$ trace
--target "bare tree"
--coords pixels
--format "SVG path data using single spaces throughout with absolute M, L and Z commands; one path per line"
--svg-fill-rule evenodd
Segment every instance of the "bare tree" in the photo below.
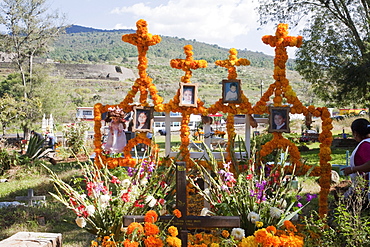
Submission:
M 32 82 L 33 58 L 46 52 L 47 52 L 51 43 L 64 29 L 62 24 L 64 21 L 64 16 L 60 16 L 59 12 L 53 12 L 49 11 L 45 0 L 3 0 L 0 5 L 0 24 L 6 27 L 6 33 L 0 36 L 3 48 L 4 51 L 12 54 L 13 60 L 17 67 L 21 76 L 24 89 L 24 97 L 27 98 L 29 93 L 32 92 L 33 87 Z

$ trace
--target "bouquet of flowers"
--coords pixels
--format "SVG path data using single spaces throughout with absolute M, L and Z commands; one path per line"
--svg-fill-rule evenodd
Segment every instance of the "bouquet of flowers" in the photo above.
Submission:
M 230 163 L 223 164 L 223 169 L 219 169 L 216 161 L 211 155 L 209 161 L 212 171 L 208 171 L 205 167 L 197 164 L 199 176 L 207 179 L 204 181 L 207 185 L 202 189 L 193 179 L 188 180 L 211 205 L 211 211 L 218 215 L 240 216 L 241 220 L 241 227 L 246 231 L 246 235 L 251 235 L 260 227 L 269 225 L 279 227 L 287 220 L 294 220 L 298 219 L 298 214 L 303 207 L 302 198 L 299 194 L 301 190 L 293 188 L 291 179 L 287 179 L 284 169 L 282 165 L 268 165 L 262 164 L 256 167 L 252 167 L 236 175 L 230 171 Z M 282 160 L 277 164 L 283 164 L 286 162 Z M 309 199 L 312 199 L 313 195 L 307 195 Z
M 77 215 L 76 222 L 78 226 L 99 237 L 108 236 L 112 234 L 117 238 L 121 235 L 123 216 L 128 215 L 144 215 L 148 210 L 152 209 L 164 214 L 167 206 L 171 208 L 174 203 L 173 193 L 175 180 L 175 167 L 171 164 L 169 167 L 163 166 L 158 167 L 155 161 L 150 159 L 139 162 L 135 168 L 121 168 L 122 174 L 118 177 L 112 174 L 116 171 L 106 169 L 108 168 L 97 169 L 93 163 L 86 163 L 81 165 L 83 171 L 82 178 L 75 180 L 74 186 L 61 180 L 57 175 L 47 168 L 51 174 L 52 181 L 55 183 L 57 194 L 51 193 L 52 196 L 62 203 L 68 208 L 72 209 Z
M 132 222 L 128 227 L 123 229 L 123 233 L 119 240 L 115 240 L 112 236 L 105 236 L 96 241 L 92 241 L 91 247 L 100 246 L 112 246 L 117 247 L 130 246 L 161 247 L 159 246 L 180 247 L 181 245 L 181 240 L 177 237 L 178 233 L 177 228 L 173 226 L 165 227 L 166 231 L 161 231 L 159 227 L 157 226 L 161 224 L 157 222 L 158 216 L 156 212 L 150 209 L 145 215 L 143 223 L 136 222 Z M 167 231 L 168 235 L 165 235 Z
M 84 146 L 87 134 L 89 127 L 87 124 L 82 121 L 78 121 L 78 122 L 68 125 L 64 126 L 63 133 L 63 134 L 66 139 L 66 143 L 67 147 L 69 147 L 73 154 L 77 154 L 81 151 L 83 150 L 83 146 Z

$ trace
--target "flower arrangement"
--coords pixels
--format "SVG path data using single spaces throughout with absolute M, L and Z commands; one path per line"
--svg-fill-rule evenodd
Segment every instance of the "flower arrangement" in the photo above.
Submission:
M 93 163 L 80 164 L 83 171 L 83 178 L 75 179 L 75 186 L 71 186 L 70 184 L 63 181 L 54 173 L 44 165 L 44 167 L 50 171 L 52 181 L 55 183 L 57 194 L 51 193 L 53 197 L 75 212 L 77 217 L 76 224 L 87 231 L 99 237 L 109 236 L 114 233 L 114 238 L 120 237 L 123 218 L 124 215 L 142 215 L 149 210 L 152 209 L 162 213 L 171 212 L 174 203 L 173 194 L 175 180 L 174 171 L 174 166 L 164 166 L 158 167 L 154 160 L 144 160 L 133 168 L 122 168 L 115 171 L 121 171 L 119 177 L 112 174 L 113 170 L 111 172 L 106 166 L 99 170 Z
M 113 235 L 100 238 L 96 241 L 92 241 L 91 247 L 99 246 L 106 247 L 104 246 L 125 247 L 133 246 L 140 247 L 138 246 L 153 247 L 159 247 L 166 246 L 181 247 L 181 240 L 177 237 L 178 231 L 176 227 L 172 226 L 167 227 L 165 226 L 162 231 L 158 225 L 158 216 L 156 212 L 150 209 L 145 215 L 143 223 L 133 222 L 126 228 L 122 229 L 123 234 L 121 234 L 119 240 L 115 240 Z M 167 230 L 168 234 L 167 236 L 165 232 Z
M 304 246 L 304 240 L 302 236 L 300 236 L 295 226 L 292 222 L 287 220 L 283 224 L 280 229 L 273 226 L 269 226 L 265 228 L 262 228 L 263 222 L 258 222 L 259 225 L 257 230 L 251 236 L 245 236 L 244 230 L 240 228 L 235 228 L 230 232 L 227 230 L 219 230 L 208 233 L 203 232 L 192 235 L 189 234 L 189 240 L 188 247 L 204 246 L 205 247 L 227 247 L 231 246 L 248 247 L 268 247 L 272 246 L 277 247 L 289 246 L 300 247 Z
M 255 164 L 238 174 L 230 173 L 230 162 L 223 165 L 223 168 L 219 168 L 217 163 L 212 157 L 210 152 L 210 164 L 212 172 L 210 172 L 202 166 L 197 165 L 199 176 L 210 178 L 204 181 L 207 185 L 204 190 L 193 180 L 189 178 L 189 181 L 211 206 L 211 211 L 218 215 L 227 215 L 240 216 L 241 220 L 241 227 L 247 231 L 247 235 L 252 235 L 256 228 L 256 223 L 261 222 L 265 225 L 272 225 L 278 227 L 282 226 L 285 220 L 298 220 L 298 214 L 303 207 L 303 203 L 308 202 L 313 196 L 307 195 L 308 199 L 304 202 L 301 196 L 299 196 L 300 190 L 296 190 L 292 187 L 291 180 L 286 178 L 284 170 L 281 165 L 259 165 Z M 280 160 L 280 164 L 284 164 L 285 160 Z
M 66 146 L 70 149 L 73 154 L 77 154 L 82 151 L 83 151 L 83 146 L 84 146 L 87 133 L 87 131 L 89 127 L 86 123 L 82 121 L 78 121 L 78 122 L 70 124 L 65 126 L 63 130 L 63 134 L 66 139 Z

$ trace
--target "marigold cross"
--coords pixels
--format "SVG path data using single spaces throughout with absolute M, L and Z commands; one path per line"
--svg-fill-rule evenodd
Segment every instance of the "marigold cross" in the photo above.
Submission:
M 149 90 L 154 100 L 158 102 L 162 102 L 162 99 L 158 98 L 156 89 L 152 83 L 152 79 L 147 75 L 148 60 L 146 56 L 149 47 L 157 44 L 161 42 L 161 37 L 158 35 L 153 35 L 148 33 L 147 22 L 141 19 L 136 22 L 137 29 L 136 33 L 128 34 L 122 36 L 122 41 L 129 43 L 137 47 L 138 51 L 138 67 L 139 78 L 136 79 L 135 83 L 132 87 L 132 89 L 127 95 L 126 100 L 125 98 L 126 103 L 132 103 L 132 96 L 134 96 L 139 89 L 141 93 L 140 96 L 140 103 L 145 104 L 147 103 L 148 93 L 147 89 Z
M 136 22 L 137 29 L 136 33 L 128 34 L 122 36 L 122 41 L 129 43 L 137 47 L 138 51 L 138 59 L 139 63 L 138 67 L 139 73 L 140 78 L 144 78 L 147 76 L 146 71 L 148 61 L 146 57 L 146 54 L 148 50 L 149 46 L 152 46 L 157 44 L 161 42 L 161 37 L 158 35 L 153 35 L 149 33 L 148 32 L 147 23 L 145 20 L 141 19 Z
M 240 66 L 245 65 L 243 66 L 250 65 L 250 61 L 248 59 L 242 58 L 237 58 L 237 54 L 238 54 L 237 50 L 235 48 L 231 48 L 229 51 L 230 55 L 229 54 L 229 59 L 223 60 L 218 60 L 214 63 L 218 66 L 223 67 L 228 69 L 228 80 L 237 79 L 237 77 L 236 66 Z
M 207 66 L 207 61 L 203 60 L 194 60 L 193 58 L 193 54 L 192 49 L 194 48 L 190 45 L 186 45 L 185 47 L 184 45 L 184 53 L 186 54 L 186 58 L 184 59 L 172 59 L 170 63 L 170 64 L 172 68 L 181 69 L 185 72 L 185 76 L 181 77 L 181 81 L 185 83 L 190 83 L 190 80 L 192 76 L 192 72 L 191 69 L 194 70 L 200 68 L 206 68 Z
M 288 61 L 288 56 L 286 51 L 286 47 L 288 46 L 293 47 L 299 47 L 302 45 L 303 41 L 303 37 L 301 36 L 293 37 L 295 36 L 288 36 L 288 24 L 285 24 L 282 23 L 278 24 L 277 29 L 275 35 L 277 36 L 267 35 L 263 36 L 262 39 L 263 43 L 270 45 L 272 47 L 276 47 L 275 50 L 275 57 L 274 62 L 275 68 L 277 67 L 285 70 L 285 66 L 287 59 Z
M 294 36 L 288 36 L 288 24 L 281 23 L 277 26 L 276 35 L 274 36 L 270 35 L 266 35 L 262 37 L 262 42 L 271 46 L 271 47 L 275 47 L 274 70 L 274 75 L 275 83 L 271 85 L 273 85 L 275 90 L 274 106 L 282 106 L 282 97 L 287 90 L 288 90 L 289 82 L 286 76 L 286 63 L 288 59 L 286 48 L 287 46 L 294 47 L 301 47 L 303 40 L 302 36 L 292 37 Z

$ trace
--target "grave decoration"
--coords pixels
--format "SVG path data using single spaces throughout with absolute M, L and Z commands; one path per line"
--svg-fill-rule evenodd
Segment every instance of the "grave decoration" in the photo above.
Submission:
M 17 196 L 15 199 L 19 201 L 27 201 L 28 203 L 28 205 L 33 206 L 37 201 L 41 201 L 45 204 L 46 196 L 35 196 L 34 194 L 34 190 L 32 189 L 28 189 L 27 194 L 27 196 Z
M 176 162 L 176 208 L 181 212 L 181 217 L 165 216 L 159 216 L 160 221 L 165 222 L 169 222 L 173 225 L 180 229 L 180 236 L 182 244 L 181 246 L 188 246 L 188 228 L 194 228 L 198 229 L 207 228 L 234 228 L 240 226 L 240 218 L 237 216 L 197 216 L 187 215 L 188 209 L 186 187 L 187 187 L 186 174 L 186 166 L 185 162 Z M 137 216 L 125 216 L 123 224 L 127 226 L 133 222 L 140 222 L 144 221 L 144 217 L 135 215 Z
M 292 114 L 302 114 L 306 116 L 310 114 L 316 117 L 320 117 L 322 121 L 321 132 L 319 136 L 320 146 L 320 164 L 312 170 L 311 175 L 320 176 L 319 182 L 321 189 L 319 203 L 319 212 L 322 217 L 328 212 L 327 202 L 330 185 L 330 175 L 331 167 L 330 162 L 332 135 L 331 131 L 333 127 L 327 107 L 304 106 L 299 100 L 286 77 L 286 63 L 288 58 L 286 47 L 300 47 L 304 39 L 300 36 L 288 36 L 288 24 L 278 24 L 275 36 L 267 35 L 262 37 L 262 42 L 275 48 L 274 71 L 274 81 L 264 93 L 259 101 L 252 105 L 242 91 L 240 93 L 241 103 L 224 103 L 222 98 L 207 108 L 199 95 L 196 106 L 179 106 L 180 90 L 168 103 L 164 103 L 151 79 L 146 72 L 148 62 L 146 54 L 150 46 L 158 44 L 161 40 L 159 36 L 148 33 L 147 24 L 144 20 L 138 20 L 136 33 L 123 35 L 122 40 L 136 46 L 138 50 L 138 63 L 139 76 L 122 102 L 117 105 L 126 112 L 132 111 L 134 98 L 138 92 L 140 106 L 154 106 L 154 110 L 158 112 L 180 112 L 182 117 L 181 128 L 181 142 L 179 159 L 187 163 L 187 170 L 192 164 L 188 147 L 190 131 L 188 126 L 190 114 L 200 114 L 205 116 L 219 112 L 227 113 L 227 132 L 228 140 L 226 161 L 231 161 L 234 167 L 238 166 L 237 160 L 231 160 L 235 136 L 234 121 L 234 114 L 269 114 L 268 102 L 272 97 L 273 107 L 289 107 Z M 111 168 L 118 166 L 135 166 L 136 160 L 130 155 L 130 150 L 139 143 L 143 143 L 147 145 L 151 143 L 144 132 L 138 133 L 136 137 L 130 140 L 123 150 L 124 158 L 110 158 L 102 155 L 101 132 L 101 114 L 107 111 L 108 107 L 97 103 L 94 108 L 95 124 L 95 140 L 96 164 L 100 167 L 104 164 Z M 264 162 L 264 158 L 275 149 L 288 149 L 289 155 L 289 165 L 284 169 L 297 175 L 307 173 L 311 167 L 303 164 L 301 160 L 300 153 L 296 145 L 283 136 L 282 132 L 273 132 L 273 139 L 261 147 L 257 163 Z M 184 51 L 186 55 L 186 59 L 173 59 L 170 63 L 171 67 L 183 70 L 185 74 L 181 79 L 181 83 L 191 83 L 192 70 L 208 67 L 205 60 L 194 60 L 192 46 L 186 44 Z M 228 68 L 228 80 L 237 79 L 236 66 L 251 64 L 247 59 L 238 58 L 236 49 L 230 49 L 229 59 L 216 61 L 216 65 Z M 150 94 L 152 102 L 148 102 L 148 94 Z

